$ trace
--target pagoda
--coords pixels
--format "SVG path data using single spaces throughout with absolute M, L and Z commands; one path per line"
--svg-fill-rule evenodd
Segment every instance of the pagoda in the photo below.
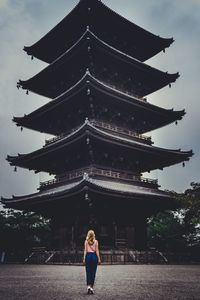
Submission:
M 27 81 L 18 80 L 17 87 L 52 99 L 48 103 L 24 117 L 14 117 L 13 121 L 19 126 L 54 135 L 53 139 L 47 140 L 42 148 L 30 153 L 7 157 L 10 165 L 40 172 L 45 172 L 54 175 L 54 179 L 41 183 L 37 193 L 0 199 L 4 207 L 35 212 L 51 219 L 54 248 L 77 248 L 81 246 L 88 228 L 94 229 L 102 247 L 110 248 L 146 249 L 146 238 L 147 218 L 160 211 L 175 208 L 176 202 L 170 194 L 159 189 L 157 180 L 143 178 L 142 173 L 166 167 L 189 160 L 193 153 L 189 151 L 166 149 L 154 146 L 150 137 L 143 134 L 181 119 L 186 114 L 184 110 L 178 111 L 162 108 L 149 103 L 146 98 L 147 95 L 175 82 L 179 75 L 161 71 L 144 63 L 148 59 L 169 47 L 174 40 L 157 36 L 132 23 L 109 8 L 99 0 L 81 0 L 71 12 L 57 25 L 36 43 L 29 47 L 23 47 L 27 54 L 48 63 L 47 67 Z

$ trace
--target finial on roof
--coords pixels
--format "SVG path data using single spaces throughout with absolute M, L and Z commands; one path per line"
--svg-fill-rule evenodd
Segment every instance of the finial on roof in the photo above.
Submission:
M 90 179 L 89 178 L 88 172 L 87 174 L 86 171 L 83 175 L 83 179 L 86 180 Z
M 86 74 L 90 74 L 89 68 L 86 69 Z

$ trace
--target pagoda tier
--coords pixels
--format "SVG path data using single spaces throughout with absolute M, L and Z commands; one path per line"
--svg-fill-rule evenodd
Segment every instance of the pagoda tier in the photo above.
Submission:
M 61 213 L 63 211 L 66 219 L 81 213 L 82 216 L 87 215 L 90 208 L 94 207 L 97 216 L 105 216 L 107 210 L 106 207 L 110 209 L 114 207 L 115 208 L 110 216 L 114 214 L 114 218 L 115 220 L 126 215 L 126 218 L 134 220 L 134 214 L 138 214 L 139 210 L 146 217 L 162 209 L 167 209 L 175 207 L 175 202 L 169 194 L 154 188 L 142 187 L 139 185 L 127 182 L 113 180 L 103 177 L 94 178 L 85 173 L 83 177 L 68 183 L 32 194 L 18 197 L 14 196 L 10 199 L 4 198 L 0 199 L 6 208 L 13 208 L 41 213 L 47 217 L 51 217 Z
M 51 219 L 52 233 L 52 247 L 55 249 L 68 249 L 72 247 L 74 249 L 82 248 L 86 233 L 89 228 L 93 228 L 101 244 L 101 248 L 112 249 L 124 249 L 124 247 L 130 249 L 146 249 L 146 228 L 147 224 L 146 219 L 159 211 L 176 208 L 177 204 L 174 198 L 169 194 L 154 188 L 143 187 L 136 184 L 105 178 L 105 176 L 96 178 L 86 173 L 83 177 L 71 182 L 33 194 L 19 197 L 14 196 L 10 199 L 2 198 L 1 201 L 6 208 L 12 208 L 39 213 L 46 217 Z
M 54 98 L 62 94 L 79 80 L 80 80 L 87 70 L 89 70 L 92 76 L 112 87 L 117 87 L 118 90 L 125 91 L 133 95 L 141 97 L 154 92 L 159 89 L 176 81 L 179 76 L 179 73 L 171 74 L 155 69 L 121 52 L 105 43 L 94 35 L 90 30 L 87 30 L 83 36 L 66 52 L 51 64 L 35 76 L 25 81 L 20 80 L 18 83 L 18 87 L 25 89 L 50 98 Z
M 83 78 L 71 88 L 64 93 L 40 108 L 29 114 L 22 117 L 14 117 L 12 120 L 18 124 L 16 125 L 55 135 L 60 135 L 69 131 L 74 127 L 80 126 L 88 116 L 89 120 L 94 119 L 99 122 L 108 122 L 112 123 L 112 126 L 120 126 L 138 133 L 142 133 L 150 131 L 166 125 L 177 120 L 181 120 L 186 111 L 178 111 L 168 110 L 156 106 L 146 102 L 146 99 L 140 99 L 129 95 L 104 84 L 88 73 L 83 76 Z
M 144 172 L 158 169 L 188 160 L 191 155 L 192 157 L 192 151 L 169 150 L 151 146 L 141 139 L 139 141 L 127 136 L 121 136 L 114 132 L 109 132 L 103 129 L 99 129 L 93 125 L 87 120 L 81 127 L 67 136 L 52 143 L 48 144 L 41 149 L 28 154 L 13 156 L 8 156 L 7 159 L 10 163 L 12 165 L 18 166 L 34 170 L 37 172 L 44 171 L 53 174 L 59 174 L 63 173 L 67 170 L 83 167 L 93 164 L 117 168 L 124 170 L 130 170 L 134 172 Z
M 46 62 L 50 63 L 52 62 L 63 53 L 67 51 L 79 38 L 84 32 L 89 25 L 90 29 L 102 39 L 113 47 L 118 49 L 125 53 L 134 57 L 139 60 L 144 61 L 149 58 L 168 47 L 173 42 L 172 38 L 168 39 L 162 38 L 151 33 L 136 25 L 114 12 L 99 0 L 85 0 L 79 2 L 77 6 L 56 26 L 37 42 L 33 45 L 29 47 L 24 47 L 24 49 L 28 54 L 36 57 Z

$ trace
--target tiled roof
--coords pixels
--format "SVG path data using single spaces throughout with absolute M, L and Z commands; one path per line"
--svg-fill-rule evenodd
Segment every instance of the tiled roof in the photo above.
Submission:
M 125 193 L 138 194 L 153 196 L 159 196 L 168 197 L 170 196 L 166 193 L 157 189 L 149 188 L 138 186 L 132 184 L 116 182 L 117 181 L 112 181 L 96 179 L 90 179 L 90 183 L 91 183 L 96 186 L 107 190 Z
M 65 52 L 40 72 L 31 78 L 25 81 L 19 80 L 18 85 L 25 89 L 27 89 L 36 93 L 52 98 L 56 97 L 74 85 L 82 73 L 90 66 L 88 62 L 90 59 L 94 66 L 90 70 L 93 75 L 99 77 L 100 80 L 105 82 L 109 81 L 114 85 L 119 86 L 119 89 L 124 89 L 132 93 L 142 96 L 147 95 L 175 81 L 179 77 L 179 73 L 169 74 L 168 72 L 164 72 L 150 66 L 118 50 L 104 42 L 88 30 L 75 45 Z M 102 75 L 101 75 L 106 65 L 110 72 L 106 72 Z M 110 74 L 118 74 L 118 76 L 110 76 Z M 129 77 L 132 81 L 127 81 Z M 120 85 L 123 81 L 123 87 Z
M 82 191 L 86 186 L 90 189 L 94 190 L 99 191 L 99 189 L 105 192 L 113 192 L 114 194 L 121 193 L 125 195 L 130 197 L 139 196 L 143 196 L 143 195 L 151 197 L 170 198 L 168 194 L 164 192 L 157 189 L 142 187 L 127 183 L 112 181 L 114 180 L 107 180 L 97 179 L 91 178 L 86 174 L 83 179 L 77 181 L 52 188 L 32 194 L 24 196 L 18 197 L 14 196 L 10 199 L 2 198 L 2 203 L 7 205 L 11 204 L 15 204 L 31 200 L 38 201 L 45 199 L 48 201 L 53 201 L 55 197 L 63 195 L 66 197 L 66 194 L 69 194 L 74 191 Z
M 166 109 L 159 107 L 140 99 L 135 96 L 130 95 L 104 83 L 91 75 L 89 71 L 86 71 L 85 75 L 72 87 L 57 97 L 40 108 L 23 117 L 14 117 L 13 119 L 17 124 L 17 126 L 22 126 L 48 133 L 55 134 L 59 134 L 59 130 L 57 128 L 57 116 L 62 109 L 66 109 L 71 99 L 71 106 L 76 105 L 78 99 L 82 99 L 85 89 L 90 88 L 92 93 L 97 94 L 102 94 L 102 97 L 109 96 L 108 100 L 115 98 L 116 104 L 123 103 L 123 111 L 135 112 L 135 111 L 141 115 L 142 120 L 145 119 L 147 113 L 148 113 L 150 122 L 146 122 L 141 129 L 142 132 L 148 131 L 173 122 L 178 119 L 181 119 L 184 114 L 184 110 L 180 111 L 175 111 L 172 109 Z M 107 106 L 111 105 L 108 101 Z M 78 117 L 78 114 L 73 118 Z
M 143 61 L 149 58 L 168 47 L 173 42 L 172 38 L 165 39 L 150 32 L 138 26 L 117 13 L 100 1 L 96 0 L 89 0 L 85 1 L 80 1 L 66 17 L 36 43 L 29 47 L 24 47 L 24 50 L 30 55 L 36 56 L 40 59 L 50 63 L 73 45 L 74 43 L 80 36 L 88 25 L 94 30 L 95 34 L 100 34 L 102 39 L 124 52 L 129 54 Z

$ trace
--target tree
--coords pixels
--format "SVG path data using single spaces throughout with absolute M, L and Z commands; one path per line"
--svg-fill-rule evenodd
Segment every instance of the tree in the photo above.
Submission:
M 50 229 L 49 220 L 44 219 L 43 217 L 29 212 L 23 212 L 12 210 L 5 210 L 0 212 L 0 250 L 12 250 L 10 251 L 26 250 L 31 248 L 35 246 L 43 246 L 48 247 L 50 238 Z
M 180 250 L 185 250 L 192 246 L 200 247 L 200 183 L 191 183 L 191 189 L 187 189 L 184 193 L 178 194 L 172 191 L 172 195 L 176 198 L 177 202 L 179 208 L 173 211 L 168 211 L 160 213 L 153 217 L 149 219 L 148 236 L 149 246 L 154 247 L 158 249 L 167 251 L 171 250 L 175 251 Z
M 191 189 L 187 189 L 184 194 L 183 194 L 179 200 L 181 204 L 184 211 L 185 234 L 188 242 L 188 246 L 199 245 L 200 247 L 200 183 L 196 183 L 192 182 L 191 185 Z
M 181 221 L 178 215 L 173 211 L 168 211 L 164 212 L 160 212 L 155 216 L 149 219 L 148 234 L 149 247 L 154 247 L 159 250 L 164 251 L 179 251 L 184 248 L 185 248 L 186 244 L 186 239 L 184 236 L 184 226 Z

